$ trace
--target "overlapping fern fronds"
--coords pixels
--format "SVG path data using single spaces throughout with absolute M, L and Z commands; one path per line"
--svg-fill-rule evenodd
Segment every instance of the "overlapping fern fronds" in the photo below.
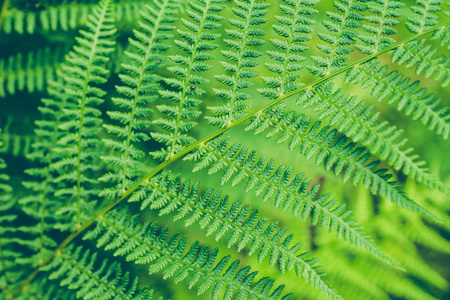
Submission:
M 208 189 L 203 194 L 199 194 L 200 185 L 198 182 L 191 185 L 189 181 L 182 182 L 181 177 L 168 174 L 154 179 L 145 184 L 141 190 L 130 198 L 130 202 L 141 202 L 141 210 L 148 208 L 158 210 L 160 216 L 176 213 L 173 217 L 175 221 L 183 219 L 185 226 L 191 226 L 198 223 L 206 232 L 206 236 L 214 236 L 217 242 L 227 237 L 227 248 L 236 245 L 238 253 L 245 249 L 249 256 L 257 253 L 259 264 L 268 259 L 271 267 L 277 266 L 283 273 L 294 269 L 297 276 L 303 279 L 325 294 L 335 294 L 321 277 L 320 266 L 315 266 L 318 260 L 309 258 L 309 253 L 298 253 L 301 247 L 301 243 L 290 245 L 294 238 L 294 234 L 287 235 L 287 228 L 278 228 L 277 222 L 267 224 L 268 220 L 264 218 L 258 218 L 258 210 L 250 210 L 249 205 L 242 205 L 242 201 L 231 201 L 228 196 L 222 197 L 221 192 Z M 359 236 L 359 243 L 363 244 L 364 237 Z
M 1 37 L 18 37 L 17 49 L 35 45 L 30 36 L 52 44 L 73 39 L 73 30 L 82 27 L 65 61 L 51 49 L 24 57 L 16 54 L 0 63 L 0 96 L 12 96 L 0 110 L 0 119 L 13 118 L 24 126 L 29 118 L 35 122 L 32 146 L 25 157 L 6 154 L 16 168 L 6 169 L 12 178 L 10 185 L 2 183 L 9 177 L 0 174 L 0 299 L 150 299 L 153 289 L 167 297 L 189 297 L 183 287 L 174 288 L 170 282 L 185 282 L 188 288 L 197 288 L 192 297 L 219 299 L 343 299 L 388 299 L 392 298 L 429 299 L 442 295 L 449 286 L 439 267 L 424 259 L 423 248 L 443 257 L 450 253 L 450 242 L 439 234 L 450 227 L 447 178 L 438 178 L 449 166 L 444 157 L 429 159 L 439 148 L 443 153 L 450 130 L 450 118 L 444 93 L 450 82 L 448 48 L 450 44 L 449 6 L 441 0 L 416 0 L 416 6 L 396 0 L 283 0 L 271 1 L 249 0 L 169 0 L 135 1 L 121 0 L 40 1 L 6 1 L 0 15 Z M 28 89 L 27 98 L 46 90 L 37 118 L 20 92 Z M 426 134 L 421 127 L 418 121 L 431 130 Z M 427 140 L 422 146 L 417 137 Z M 395 117 L 385 115 L 392 110 Z

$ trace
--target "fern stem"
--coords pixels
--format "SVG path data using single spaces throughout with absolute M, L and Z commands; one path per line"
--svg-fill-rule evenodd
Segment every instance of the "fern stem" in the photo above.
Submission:
M 79 235 L 83 232 L 98 219 L 120 203 L 138 189 L 140 185 L 156 175 L 164 169 L 196 148 L 203 145 L 207 142 L 221 135 L 225 132 L 244 123 L 252 118 L 254 115 L 262 112 L 294 95 L 343 73 L 353 68 L 357 65 L 362 64 L 396 48 L 402 46 L 406 43 L 420 38 L 439 29 L 445 29 L 445 27 L 450 25 L 450 20 L 448 22 L 435 26 L 427 30 L 422 33 L 413 35 L 406 39 L 393 44 L 377 52 L 338 70 L 327 76 L 315 80 L 310 83 L 284 95 L 260 108 L 255 110 L 244 117 L 234 122 L 228 126 L 212 133 L 199 141 L 188 146 L 183 150 L 175 154 L 168 160 L 162 163 L 156 167 L 126 191 L 120 198 L 106 206 L 94 216 L 79 226 L 76 231 L 70 234 L 49 256 L 34 272 L 30 274 L 26 281 L 23 283 L 18 292 L 25 289 L 36 276 L 42 267 L 48 264 L 57 251 L 60 251 Z

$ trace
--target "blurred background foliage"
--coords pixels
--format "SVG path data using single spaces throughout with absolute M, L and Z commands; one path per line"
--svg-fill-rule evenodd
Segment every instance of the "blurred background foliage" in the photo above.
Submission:
M 220 188 L 234 199 L 240 199 L 261 211 L 261 215 L 279 221 L 280 226 L 290 228 L 304 245 L 302 250 L 312 250 L 326 268 L 328 282 L 347 299 L 412 299 L 416 300 L 441 299 L 450 299 L 450 202 L 447 196 L 417 184 L 400 172 L 395 172 L 397 179 L 405 185 L 407 194 L 442 219 L 442 224 L 432 223 L 381 198 L 370 194 L 360 185 L 343 184 L 340 179 L 297 153 L 276 145 L 265 146 L 265 137 L 261 135 L 256 136 L 239 128 L 231 130 L 232 141 L 244 141 L 250 145 L 256 145 L 260 155 L 277 158 L 278 163 L 288 163 L 297 167 L 293 172 L 304 172 L 314 178 L 315 183 L 322 183 L 322 193 L 330 192 L 352 210 L 368 233 L 384 251 L 405 268 L 406 272 L 394 268 L 328 233 L 324 229 L 311 225 L 309 220 L 300 222 L 292 216 L 263 203 L 252 201 L 252 197 L 241 189 L 226 184 Z M 11 0 L 9 12 L 4 16 L 0 36 L 0 139 L 4 143 L 0 150 L 0 154 L 9 164 L 5 172 L 10 175 L 15 198 L 21 198 L 25 192 L 21 184 L 25 177 L 23 171 L 32 165 L 24 156 L 31 151 L 30 144 L 38 138 L 33 131 L 33 124 L 40 116 L 37 108 L 45 94 L 46 80 L 55 78 L 55 71 L 74 42 L 74 37 L 85 22 L 81 18 L 69 25 L 54 24 L 46 25 L 38 21 L 32 29 L 25 20 L 32 20 L 31 14 L 40 14 L 63 6 L 89 9 L 95 1 L 85 0 L 63 1 Z M 345 86 L 347 92 L 376 105 L 383 117 L 404 130 L 410 144 L 427 163 L 432 173 L 438 176 L 450 187 L 450 142 L 432 133 L 422 125 L 373 97 L 368 89 L 346 83 L 344 73 L 337 80 L 341 86 Z M 121 12 L 117 21 L 118 29 L 116 50 L 110 63 L 111 77 L 103 89 L 109 92 L 101 110 L 105 111 L 112 107 L 110 99 L 116 93 L 114 88 L 119 82 L 117 75 L 126 59 L 124 52 L 127 47 L 127 42 L 139 17 L 139 10 L 148 0 L 125 1 L 117 0 L 117 10 Z M 268 263 L 258 264 L 255 257 L 249 257 L 226 247 L 226 241 L 216 243 L 223 255 L 229 254 L 242 260 L 245 265 L 251 265 L 262 274 L 278 278 L 276 283 L 291 282 L 286 289 L 302 299 L 323 299 L 322 295 L 301 280 L 291 274 L 274 273 L 275 269 L 268 267 Z M 390 70 L 399 70 L 420 81 L 446 105 L 450 105 L 447 87 L 441 87 L 439 82 L 414 73 L 406 66 L 392 63 L 388 52 L 381 57 L 382 61 L 388 64 Z M 199 299 L 190 294 L 185 286 L 154 276 L 150 282 L 140 282 L 155 288 L 157 293 L 171 299 Z M 192 164 L 180 161 L 171 166 L 172 173 L 188 174 L 192 181 L 201 180 L 204 186 L 216 186 L 220 179 L 218 175 L 208 175 L 206 170 L 191 174 Z M 198 225 L 186 228 L 180 220 L 172 224 L 172 230 L 188 234 L 191 241 L 198 240 L 205 243 L 214 242 L 213 237 L 207 238 L 200 231 Z M 318 11 L 315 31 L 323 30 L 320 20 L 324 19 L 326 11 L 332 10 L 332 1 L 320 1 L 316 7 Z M 156 220 L 163 225 L 173 222 L 170 216 L 159 217 L 148 210 L 142 218 L 146 220 Z M 196 129 L 196 138 L 201 138 L 216 130 L 204 121 Z M 221 103 L 214 93 L 205 93 L 203 108 Z M 222 72 L 219 58 L 211 62 L 213 66 L 206 77 L 212 78 L 218 72 Z M 261 96 L 255 96 L 251 101 L 254 107 L 261 106 L 269 101 Z M 147 153 L 160 147 L 152 141 L 142 146 Z M 410 13 L 409 6 L 415 2 L 408 0 L 402 11 L 403 20 Z M 256 71 L 262 76 L 271 75 L 261 62 Z M 269 39 L 275 36 L 269 21 L 264 25 Z M 271 21 L 278 12 L 277 5 L 273 5 L 267 16 Z M 409 36 L 406 28 L 399 27 L 397 37 Z M 301 82 L 309 82 L 314 78 L 305 71 Z M 207 88 L 209 92 L 220 84 L 212 79 Z M 146 268 L 133 266 L 135 274 L 146 273 Z M 262 80 L 258 77 L 251 93 L 258 95 L 256 89 Z M 149 159 L 146 164 L 149 170 L 157 164 Z M 259 49 L 263 52 L 271 47 L 267 42 Z M 288 99 L 285 103 L 292 106 L 296 99 Z M 354 53 L 352 59 L 359 59 L 362 54 Z M 312 46 L 319 41 L 314 39 L 307 43 Z M 319 50 L 313 46 L 310 53 Z

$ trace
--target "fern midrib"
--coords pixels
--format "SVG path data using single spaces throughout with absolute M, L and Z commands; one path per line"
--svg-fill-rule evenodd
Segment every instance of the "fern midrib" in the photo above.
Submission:
M 94 275 L 95 274 L 91 271 L 81 267 L 77 264 L 76 264 L 65 255 L 62 253 L 56 254 L 61 257 L 65 262 L 70 264 L 71 266 L 84 274 L 93 280 L 102 285 L 109 291 L 113 291 L 114 293 L 115 298 L 113 299 L 117 299 L 118 296 L 119 298 L 125 300 L 129 300 L 129 299 L 123 292 L 112 285 L 108 284 L 108 282 L 106 282 L 99 277 Z
M 77 167 L 76 171 L 77 181 L 77 218 L 76 223 L 77 229 L 80 225 L 81 219 L 81 164 L 82 144 L 84 124 L 84 115 L 86 107 L 87 90 L 89 86 L 91 71 L 93 64 L 99 39 L 100 32 L 109 6 L 110 0 L 105 0 L 104 7 L 101 12 L 98 22 L 99 26 L 96 26 L 96 30 L 93 39 L 93 44 L 90 50 L 90 56 L 88 62 L 87 68 L 85 72 L 85 77 L 83 85 L 83 89 L 81 103 L 81 112 L 79 123 L 78 137 L 77 146 Z
M 414 99 L 412 95 L 406 93 L 404 89 L 399 89 L 396 84 L 392 84 L 392 81 L 388 81 L 383 77 L 378 76 L 378 72 L 371 73 L 365 68 L 362 66 L 358 66 L 358 69 L 370 77 L 375 78 L 378 82 L 382 82 L 386 86 L 388 86 L 399 94 L 400 94 L 404 97 L 407 97 L 411 102 L 420 107 L 428 114 L 433 115 L 433 120 L 438 120 L 442 127 L 447 128 L 447 131 L 450 131 L 450 123 L 446 122 L 442 118 L 438 113 L 438 112 L 434 110 L 427 105 L 422 101 L 418 99 Z M 394 101 L 388 101 L 389 104 L 393 103 Z M 378 101 L 381 101 L 380 98 L 377 98 Z M 396 101 L 400 99 L 396 99 Z M 402 109 L 398 109 L 399 111 Z
M 208 14 L 208 10 L 210 6 L 211 0 L 205 1 L 206 3 L 200 23 L 198 32 L 196 32 L 196 38 L 189 62 L 188 71 L 187 71 L 183 86 L 183 90 L 181 94 L 180 101 L 178 108 L 178 112 L 175 126 L 175 130 L 173 136 L 172 143 L 169 150 L 170 150 L 169 156 L 166 158 L 169 160 L 173 158 L 175 154 L 175 147 L 177 143 L 178 136 L 180 132 L 180 125 L 182 116 L 182 112 L 184 105 L 185 100 L 187 91 L 189 87 L 189 83 L 190 77 L 192 73 L 192 67 L 195 60 L 195 57 L 201 37 L 202 30 Z
M 99 222 L 103 222 L 115 230 L 128 237 L 129 239 L 133 239 L 139 243 L 140 245 L 144 245 L 153 250 L 157 252 L 163 257 L 167 257 L 173 261 L 177 261 L 178 263 L 183 265 L 191 269 L 195 269 L 198 273 L 206 273 L 210 276 L 214 278 L 218 282 L 224 282 L 231 286 L 239 289 L 240 288 L 246 291 L 250 294 L 257 296 L 257 299 L 265 299 L 270 300 L 270 298 L 266 296 L 256 292 L 253 290 L 248 288 L 248 286 L 241 284 L 237 284 L 233 281 L 231 281 L 227 278 L 220 277 L 215 274 L 209 270 L 208 271 L 194 264 L 190 264 L 186 262 L 182 259 L 174 256 L 159 249 L 153 245 L 149 242 L 143 239 L 136 235 L 133 235 L 119 227 L 105 218 L 98 218 Z
M 241 47 L 239 51 L 239 56 L 236 71 L 234 75 L 232 94 L 230 101 L 230 111 L 228 116 L 228 120 L 226 126 L 230 125 L 233 121 L 234 114 L 236 113 L 235 108 L 236 95 L 238 88 L 238 81 L 240 77 L 240 73 L 242 66 L 242 61 L 245 49 L 246 41 L 250 23 L 251 14 L 256 0 L 250 0 L 250 6 L 247 15 L 244 32 L 243 33 L 243 38 L 241 41 Z
M 248 170 L 241 166 L 228 159 L 206 146 L 202 147 L 212 154 L 218 157 L 223 161 L 225 161 L 230 165 L 243 171 L 248 175 L 249 172 L 260 180 L 264 182 L 269 185 L 275 185 L 278 190 L 281 190 L 290 195 L 296 199 L 300 198 L 302 202 L 307 202 L 316 209 L 318 209 L 322 211 L 324 215 L 326 215 L 332 220 L 343 226 L 355 237 L 360 240 L 358 242 L 363 244 L 365 246 L 363 248 L 369 251 L 381 259 L 386 261 L 392 264 L 395 264 L 385 256 L 380 253 L 381 250 L 376 247 L 368 242 L 363 236 L 352 227 L 343 219 L 335 214 L 327 208 L 323 207 L 319 204 L 314 201 L 306 195 L 295 193 L 291 190 L 275 181 L 271 181 L 267 178 L 263 176 L 259 173 L 253 172 L 253 170 Z M 326 229 L 330 229 L 327 226 Z
M 150 58 L 153 53 L 153 46 L 155 39 L 155 37 L 159 29 L 160 24 L 166 8 L 168 6 L 169 0 L 164 0 L 159 13 L 156 20 L 150 40 L 148 43 L 147 50 L 145 56 L 144 63 L 140 67 L 140 72 L 133 102 L 132 110 L 128 127 L 128 131 L 124 156 L 124 164 L 122 170 L 122 194 L 126 192 L 127 180 L 126 176 L 127 172 L 129 153 L 134 120 L 135 116 L 135 111 L 136 109 L 142 82 L 145 74 L 146 65 Z
M 249 236 L 253 236 L 253 239 L 261 241 L 265 245 L 271 245 L 272 249 L 276 249 L 284 254 L 291 259 L 302 265 L 309 271 L 314 274 L 314 278 L 319 278 L 321 283 L 325 284 L 315 270 L 309 264 L 293 253 L 292 253 L 281 246 L 272 241 L 272 239 L 265 239 L 262 234 L 255 234 L 253 231 L 249 230 L 245 227 L 241 227 L 234 222 L 214 213 L 213 211 L 209 211 L 186 200 L 182 198 L 163 189 L 157 185 L 150 182 L 147 184 L 170 197 L 179 201 L 189 206 L 198 211 L 201 211 L 203 214 L 212 216 L 215 220 L 219 220 L 227 224 L 231 227 L 233 227 L 238 231 L 245 233 Z M 334 291 L 330 291 L 330 293 L 334 294 Z
M 450 25 L 450 21 L 433 27 L 420 34 L 416 34 L 402 41 L 392 44 L 376 53 L 372 54 L 336 71 L 329 75 L 315 80 L 308 84 L 286 94 L 258 109 L 257 109 L 226 127 L 218 130 L 212 133 L 200 140 L 188 146 L 175 154 L 168 160 L 162 163 L 157 166 L 132 186 L 119 198 L 105 207 L 95 215 L 81 225 L 72 233 L 49 255 L 48 259 L 41 264 L 33 273 L 31 273 L 19 290 L 24 290 L 39 272 L 41 267 L 50 262 L 52 257 L 56 251 L 61 250 L 66 246 L 81 233 L 85 231 L 90 225 L 94 223 L 96 219 L 104 215 L 120 203 L 138 189 L 140 185 L 151 178 L 176 161 L 200 146 L 204 146 L 205 143 L 221 135 L 225 132 L 244 123 L 252 118 L 256 114 L 261 113 L 271 107 L 303 91 L 351 69 L 356 65 L 361 64 L 381 55 L 402 45 L 410 41 L 415 40 L 439 29 L 444 29 Z

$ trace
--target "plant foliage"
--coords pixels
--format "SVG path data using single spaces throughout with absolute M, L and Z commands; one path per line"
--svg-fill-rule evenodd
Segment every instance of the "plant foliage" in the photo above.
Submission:
M 450 3 L 440 0 L 401 1 L 397 0 L 231 0 L 117 0 L 37 1 L 5 0 L 0 13 L 0 198 L 0 300 L 21 299 L 447 299 L 450 294 L 448 266 L 441 264 L 450 256 L 449 152 L 450 114 L 447 94 L 450 80 Z

